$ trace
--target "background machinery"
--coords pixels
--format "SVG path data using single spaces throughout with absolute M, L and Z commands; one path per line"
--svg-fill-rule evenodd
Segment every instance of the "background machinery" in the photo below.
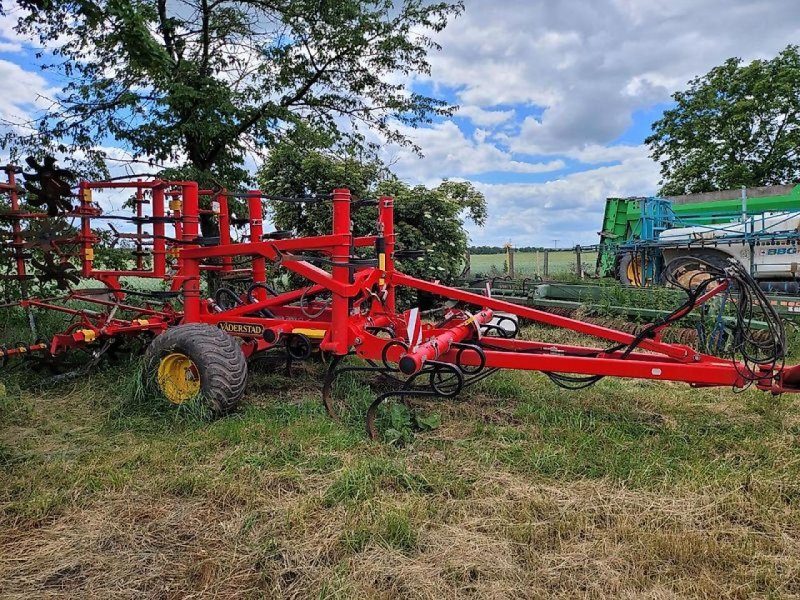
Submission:
M 771 186 L 683 196 L 674 198 L 609 198 L 606 203 L 598 261 L 599 275 L 616 277 L 625 285 L 638 287 L 661 283 L 664 278 L 666 265 L 671 264 L 673 269 L 693 268 L 693 258 L 722 266 L 731 258 L 741 263 L 766 291 L 797 295 L 800 290 L 796 281 L 798 269 L 797 250 L 800 222 L 800 186 Z

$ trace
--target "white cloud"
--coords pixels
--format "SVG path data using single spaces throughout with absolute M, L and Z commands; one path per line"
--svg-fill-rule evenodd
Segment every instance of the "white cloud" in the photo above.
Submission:
M 49 86 L 47 82 L 41 75 L 24 69 L 15 63 L 4 59 L 0 59 L 0 81 L 3 81 L 3 92 L 0 96 L 0 119 L 14 123 L 24 123 L 31 119 L 35 110 L 44 108 L 51 103 L 46 99 L 52 96 L 54 92 Z
M 528 122 L 523 134 L 530 134 L 535 127 L 536 146 L 548 152 L 563 152 L 589 144 L 608 144 L 630 127 L 632 111 L 670 100 L 670 94 L 691 78 L 735 55 L 747 59 L 773 56 L 783 47 L 800 39 L 800 4 L 795 0 L 627 0 L 504 0 L 471 0 L 463 17 L 453 22 L 437 39 L 445 50 L 432 56 L 431 80 L 456 90 L 459 102 L 480 108 L 512 104 L 535 105 L 544 110 L 537 123 Z
M 31 45 L 28 39 L 14 31 L 18 16 L 14 12 L 9 10 L 8 14 L 0 15 L 0 52 L 5 52 L 12 53 L 21 52 L 26 45 Z
M 468 177 L 490 172 L 509 173 L 525 173 L 530 174 L 552 172 L 562 169 L 566 166 L 563 160 L 557 159 L 544 162 L 526 162 L 513 159 L 510 153 L 504 151 L 486 140 L 485 132 L 479 130 L 472 139 L 468 138 L 453 121 L 447 121 L 425 128 L 404 128 L 403 132 L 424 150 L 424 159 L 421 159 L 407 149 L 387 148 L 384 158 L 393 165 L 393 170 L 403 178 L 430 183 L 434 183 L 448 177 Z
M 606 162 L 614 162 L 640 156 L 646 156 L 649 151 L 645 145 L 616 145 L 584 144 L 555 153 L 551 148 L 539 146 L 542 124 L 536 119 L 529 117 L 524 120 L 517 135 L 499 134 L 495 137 L 506 144 L 513 153 L 536 156 L 556 154 L 577 160 L 585 164 L 594 164 Z
M 603 146 L 594 144 L 585 146 L 579 149 L 568 151 L 566 155 L 579 161 L 585 164 L 593 164 L 609 162 L 624 161 L 635 158 L 643 158 L 649 155 L 649 150 L 646 146 L 642 145 L 633 146 L 629 145 Z
M 597 243 L 606 197 L 624 197 L 654 194 L 658 173 L 658 165 L 645 156 L 627 158 L 618 165 L 602 167 L 576 173 L 557 179 L 541 183 L 495 184 L 476 184 L 487 198 L 490 217 L 488 225 L 483 228 L 469 227 L 473 244 L 495 244 L 503 240 L 510 240 L 516 245 L 552 245 L 554 239 L 560 240 L 559 246 Z
M 496 126 L 509 121 L 514 118 L 516 114 L 514 110 L 485 110 L 476 106 L 461 106 L 455 115 L 461 117 L 465 117 L 471 120 L 475 125 L 491 127 Z

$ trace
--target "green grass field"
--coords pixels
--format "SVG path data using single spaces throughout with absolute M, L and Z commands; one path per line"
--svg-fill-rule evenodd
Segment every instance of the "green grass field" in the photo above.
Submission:
M 515 271 L 522 276 L 543 276 L 543 252 L 515 252 Z M 472 254 L 470 258 L 471 273 L 476 274 L 480 273 L 487 274 L 493 270 L 499 273 L 504 272 L 506 258 L 506 254 L 498 254 L 482 255 Z M 574 250 L 549 253 L 549 275 L 576 274 L 576 256 Z M 594 272 L 597 258 L 597 252 L 582 252 L 581 261 L 585 272 Z
M 436 402 L 423 410 L 440 415 L 442 427 L 416 435 L 406 446 L 365 438 L 362 415 L 374 392 L 355 376 L 337 389 L 350 406 L 342 422 L 331 421 L 320 405 L 322 363 L 297 364 L 292 374 L 253 372 L 243 411 L 210 423 L 194 412 L 140 396 L 136 359 L 57 387 L 41 385 L 39 374 L 26 370 L 4 371 L 0 396 L 0 596 L 10 599 L 39 598 L 788 598 L 800 596 L 800 411 L 794 398 L 722 389 L 694 389 L 678 384 L 606 379 L 579 393 L 560 390 L 539 374 L 503 371 L 452 401 Z M 525 336 L 573 343 L 575 336 L 541 328 L 529 328 Z

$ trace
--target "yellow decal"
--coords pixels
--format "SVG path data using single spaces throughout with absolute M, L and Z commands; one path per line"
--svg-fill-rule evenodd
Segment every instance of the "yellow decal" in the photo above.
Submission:
M 304 335 L 309 338 L 316 339 L 321 339 L 325 337 L 327 331 L 324 329 L 298 328 L 292 330 L 292 334 L 299 334 Z

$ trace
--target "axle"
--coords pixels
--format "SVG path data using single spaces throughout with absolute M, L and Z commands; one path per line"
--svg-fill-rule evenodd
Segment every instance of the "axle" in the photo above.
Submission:
M 492 319 L 493 311 L 486 309 L 468 318 L 460 323 L 433 337 L 428 341 L 417 346 L 412 351 L 401 355 L 398 366 L 405 375 L 411 375 L 420 371 L 426 361 L 435 360 L 450 351 L 454 343 L 460 342 L 471 335 L 480 335 L 480 328 Z

